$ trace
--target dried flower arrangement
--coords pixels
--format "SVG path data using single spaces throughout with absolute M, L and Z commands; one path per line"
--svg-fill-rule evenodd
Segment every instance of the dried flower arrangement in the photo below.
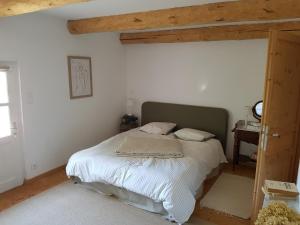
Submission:
M 257 221 L 256 220 L 255 225 L 300 225 L 300 215 L 292 209 L 289 208 L 285 202 L 279 201 L 272 201 L 269 206 L 260 210 Z

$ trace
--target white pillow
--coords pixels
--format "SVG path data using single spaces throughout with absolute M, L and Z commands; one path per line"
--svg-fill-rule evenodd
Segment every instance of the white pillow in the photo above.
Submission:
M 189 128 L 184 128 L 179 130 L 174 133 L 176 136 L 177 137 L 183 140 L 192 141 L 205 141 L 211 138 L 215 137 L 215 135 L 208 132 L 203 131 Z
M 174 129 L 176 125 L 175 123 L 163 122 L 151 122 L 139 128 L 141 129 L 138 129 L 147 133 L 154 134 L 158 134 L 163 135 L 167 134 L 172 130 Z

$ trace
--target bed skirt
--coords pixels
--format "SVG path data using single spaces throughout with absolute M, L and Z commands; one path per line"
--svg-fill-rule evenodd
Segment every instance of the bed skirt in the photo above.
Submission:
M 144 210 L 163 215 L 167 216 L 167 212 L 164 208 L 162 202 L 158 202 L 151 199 L 142 195 L 129 191 L 125 189 L 121 188 L 102 182 L 97 182 L 89 183 L 81 182 L 80 178 L 76 177 L 71 177 L 71 178 L 74 182 L 75 183 L 84 187 L 87 188 L 104 195 L 113 196 L 126 203 L 133 206 Z M 220 166 L 216 168 L 207 176 L 206 180 L 209 179 L 213 178 L 218 175 L 220 170 Z M 203 190 L 203 183 L 197 191 L 195 197 L 197 200 L 202 196 Z

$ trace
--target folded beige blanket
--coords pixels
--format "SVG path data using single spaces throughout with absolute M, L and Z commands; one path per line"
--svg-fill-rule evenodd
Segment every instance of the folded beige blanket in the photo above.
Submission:
M 136 157 L 143 157 L 164 158 L 164 159 L 171 158 L 179 158 L 185 156 L 182 152 L 182 148 L 181 144 L 178 140 L 174 139 L 164 139 L 149 137 L 142 137 L 126 136 L 124 141 L 119 147 L 116 151 L 117 156 Z

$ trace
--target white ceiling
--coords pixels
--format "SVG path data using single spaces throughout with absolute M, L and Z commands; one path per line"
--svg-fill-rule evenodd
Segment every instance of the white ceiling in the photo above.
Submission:
M 167 8 L 187 6 L 204 4 L 209 3 L 229 1 L 234 1 L 232 0 L 92 0 L 91 2 L 75 4 L 53 9 L 47 10 L 42 12 L 52 15 L 60 17 L 66 19 L 73 19 L 88 18 L 92 17 L 113 15 L 120 14 L 142 11 L 146 11 Z

